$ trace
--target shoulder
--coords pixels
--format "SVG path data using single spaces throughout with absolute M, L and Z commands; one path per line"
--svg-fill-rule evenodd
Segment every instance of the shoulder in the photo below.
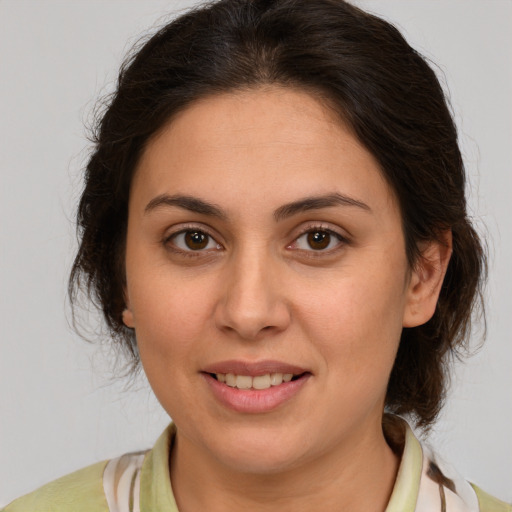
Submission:
M 480 512 L 512 512 L 512 504 L 508 504 L 490 495 L 475 485 L 471 484 L 477 496 L 480 508 Z
M 60 478 L 45 485 L 33 492 L 11 502 L 2 512 L 101 512 L 105 512 L 109 510 L 103 489 L 103 473 L 108 461 L 104 461 L 84 468 Z
M 4 508 L 0 512 L 109 512 L 109 510 L 130 511 L 133 503 L 141 503 L 141 510 L 162 510 L 177 511 L 171 488 L 168 463 L 170 446 L 176 431 L 175 426 L 171 423 L 158 439 L 153 449 L 128 453 L 116 458 L 97 463 L 60 478 L 45 485 L 31 493 L 16 499 Z

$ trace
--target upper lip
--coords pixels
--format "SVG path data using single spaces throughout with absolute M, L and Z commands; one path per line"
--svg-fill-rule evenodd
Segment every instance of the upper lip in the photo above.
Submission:
M 250 362 L 239 360 L 228 360 L 210 364 L 204 367 L 202 371 L 206 373 L 232 374 L 249 376 L 253 377 L 268 374 L 278 373 L 299 375 L 308 372 L 305 368 L 295 365 L 286 363 L 281 361 L 271 360 L 263 360 L 254 362 Z

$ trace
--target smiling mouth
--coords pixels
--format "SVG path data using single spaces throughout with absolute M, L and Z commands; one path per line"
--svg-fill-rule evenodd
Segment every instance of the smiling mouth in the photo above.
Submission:
M 241 360 L 231 360 L 214 363 L 202 369 L 201 373 L 205 379 L 210 391 L 220 404 L 237 413 L 248 414 L 261 414 L 268 413 L 279 408 L 293 399 L 298 395 L 314 374 L 303 367 L 286 363 L 282 361 L 262 360 L 255 362 L 249 362 Z
M 262 375 L 255 376 L 243 375 L 238 375 L 231 373 L 224 374 L 222 373 L 210 373 L 209 375 L 214 378 L 219 382 L 223 383 L 230 387 L 244 390 L 248 390 L 252 389 L 257 390 L 263 390 L 296 380 L 305 375 L 304 373 L 300 374 L 284 373 L 269 373 Z

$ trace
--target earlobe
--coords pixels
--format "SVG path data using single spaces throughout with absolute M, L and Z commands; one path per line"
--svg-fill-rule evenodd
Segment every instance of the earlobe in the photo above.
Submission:
M 452 235 L 451 230 L 445 230 L 438 239 L 426 242 L 421 247 L 421 255 L 412 271 L 408 286 L 408 295 L 403 320 L 403 327 L 415 327 L 426 323 L 434 314 L 442 285 L 452 252 Z
M 123 310 L 122 317 L 123 322 L 127 328 L 134 328 L 135 326 L 132 312 L 127 306 L 127 308 Z
M 125 326 L 132 329 L 135 328 L 135 324 L 133 314 L 131 310 L 130 301 L 128 297 L 128 295 L 126 287 L 125 287 L 123 291 L 125 306 L 125 308 L 122 313 L 122 320 Z

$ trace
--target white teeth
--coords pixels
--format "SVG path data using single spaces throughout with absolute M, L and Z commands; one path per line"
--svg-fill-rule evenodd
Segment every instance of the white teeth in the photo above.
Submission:
M 272 386 L 276 386 L 280 385 L 284 382 L 289 382 L 293 379 L 293 374 L 272 373 L 253 377 L 244 375 L 224 374 L 217 373 L 215 374 L 218 381 L 224 383 L 230 387 L 234 387 L 245 390 L 250 389 L 262 390 L 270 388 Z
M 274 373 L 276 374 L 271 374 L 270 379 L 271 377 L 271 385 L 273 386 L 280 385 L 283 381 L 283 374 L 281 373 Z
M 236 378 L 236 387 L 240 389 L 250 389 L 252 386 L 252 381 L 253 379 L 249 376 L 237 375 Z
M 271 387 L 271 379 L 270 374 L 265 374 L 267 375 L 257 376 L 252 379 L 252 388 L 261 390 L 263 389 L 267 389 Z

